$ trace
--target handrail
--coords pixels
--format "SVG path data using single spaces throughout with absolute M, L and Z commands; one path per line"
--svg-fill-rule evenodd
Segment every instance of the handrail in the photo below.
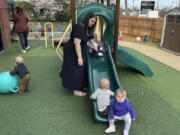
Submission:
M 56 50 L 57 53 L 60 58 L 61 61 L 63 61 L 63 52 L 60 48 L 60 46 L 66 35 L 69 30 L 72 26 L 72 22 L 71 24 L 70 22 L 66 29 L 57 47 Z
M 100 24 L 100 20 L 99 22 L 100 18 L 98 15 L 97 20 L 97 22 L 95 30 L 95 34 L 97 35 L 97 40 L 102 40 L 101 38 L 100 31 L 100 27 L 101 29 Z
M 44 24 L 45 36 L 45 43 L 46 49 L 48 45 L 47 40 L 47 35 L 46 26 L 47 24 L 51 25 L 52 30 L 51 31 L 52 39 L 51 37 L 53 49 L 54 47 L 54 37 L 53 24 L 49 22 L 47 22 Z

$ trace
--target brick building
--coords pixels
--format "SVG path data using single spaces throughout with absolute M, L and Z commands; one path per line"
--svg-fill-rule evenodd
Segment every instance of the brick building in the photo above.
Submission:
M 8 8 L 8 4 L 9 0 L 0 0 L 0 51 L 4 50 L 10 47 L 11 40 L 10 35 L 10 27 L 9 23 Z

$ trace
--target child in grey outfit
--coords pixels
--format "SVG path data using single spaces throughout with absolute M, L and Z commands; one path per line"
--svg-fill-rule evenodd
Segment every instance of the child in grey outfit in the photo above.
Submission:
M 109 89 L 110 85 L 110 83 L 108 79 L 101 79 L 99 85 L 100 83 L 100 88 L 97 88 L 95 92 L 89 97 L 92 99 L 97 99 L 98 110 L 101 114 L 106 115 L 110 114 L 109 113 L 110 97 L 113 96 L 114 96 L 114 92 L 113 92 Z

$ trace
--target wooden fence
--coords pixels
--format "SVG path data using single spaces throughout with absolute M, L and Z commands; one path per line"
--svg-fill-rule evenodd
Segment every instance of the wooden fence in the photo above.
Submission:
M 122 32 L 122 35 L 136 37 L 138 36 L 143 37 L 145 33 L 146 34 L 147 34 L 149 39 L 153 40 L 157 40 L 157 41 L 161 40 L 161 38 L 163 27 L 164 19 L 145 18 L 131 17 L 126 17 L 122 16 L 120 17 L 119 26 L 119 33 Z

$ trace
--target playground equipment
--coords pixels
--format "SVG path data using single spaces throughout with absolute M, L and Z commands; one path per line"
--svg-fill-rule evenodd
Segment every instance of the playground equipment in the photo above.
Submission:
M 72 24 L 70 22 L 66 29 L 58 45 L 56 49 L 56 53 L 57 53 L 61 60 L 62 62 L 63 60 L 63 52 L 61 48 L 60 47 L 60 46 L 64 39 L 68 31 L 72 28 Z
M 96 26 L 95 33 L 97 36 L 97 40 L 100 40 L 98 41 L 102 40 L 101 37 L 101 31 L 100 27 L 101 29 L 100 24 L 100 19 L 101 18 L 97 17 L 97 22 Z
M 99 80 L 103 78 L 106 78 L 110 80 L 110 89 L 115 92 L 117 88 L 121 88 L 121 85 L 118 78 L 113 60 L 111 51 L 110 46 L 114 44 L 114 34 L 113 36 L 114 30 L 114 7 L 107 7 L 101 4 L 97 3 L 91 3 L 91 4 L 84 6 L 78 8 L 77 15 L 77 22 L 79 22 L 90 12 L 94 12 L 97 16 L 101 16 L 105 19 L 106 23 L 106 28 L 104 32 L 103 40 L 105 45 L 105 52 L 103 56 L 101 57 L 97 57 L 95 58 L 88 55 L 88 70 L 89 84 L 90 94 L 94 93 L 94 92 L 99 86 Z M 118 61 L 131 67 L 140 72 L 146 76 L 152 76 L 153 74 L 152 72 L 146 63 L 142 61 L 136 56 L 132 54 L 123 48 L 119 46 L 118 49 Z M 108 121 L 107 117 L 102 116 L 99 112 L 98 114 L 97 104 L 96 101 L 92 101 L 93 107 L 94 116 L 95 120 L 99 121 L 100 122 L 107 123 Z
M 57 32 L 61 32 L 62 30 L 60 26 L 61 25 L 58 25 L 57 30 Z
M 89 55 L 88 56 L 88 77 L 90 94 L 94 93 L 94 92 L 99 86 L 99 80 L 103 78 L 106 78 L 110 80 L 110 89 L 115 92 L 117 88 L 121 88 L 121 85 L 117 75 L 115 65 L 112 57 L 112 53 L 110 47 L 111 46 L 113 46 L 115 41 L 114 36 L 115 38 L 114 31 L 114 27 L 115 21 L 114 23 L 115 18 L 114 13 L 114 6 L 107 7 L 102 4 L 98 3 L 92 3 L 85 6 L 77 7 L 77 23 L 81 21 L 89 12 L 93 12 L 98 16 L 99 16 L 103 17 L 106 22 L 106 27 L 103 34 L 103 38 L 101 39 L 104 43 L 105 47 L 105 49 L 103 53 L 103 56 L 99 57 L 93 57 Z M 118 47 L 118 61 L 129 66 L 134 69 L 140 72 L 146 76 L 152 76 L 153 74 L 152 72 L 146 63 L 142 61 L 136 56 L 132 54 L 123 48 L 122 47 Z M 108 118 L 102 115 L 98 112 L 97 103 L 96 101 L 92 101 L 93 108 L 93 112 L 95 120 L 99 122 L 106 123 L 108 122 Z M 60 42 L 56 50 L 56 51 L 60 57 L 58 50 L 59 51 L 61 42 Z M 62 59 L 62 54 L 61 56 L 61 61 Z
M 8 72 L 3 72 L 1 73 L 0 74 L 0 93 L 3 93 L 16 92 L 18 91 L 18 80 L 16 76 L 9 75 L 11 74 Z
M 53 49 L 54 47 L 54 37 L 55 39 L 53 28 L 53 24 L 49 22 L 47 22 L 44 24 L 45 36 L 45 45 L 47 49 L 48 44 L 47 39 L 48 41 L 47 34 L 47 30 L 46 26 L 49 25 L 51 26 L 51 35 L 50 33 Z
M 153 73 L 147 64 L 141 60 L 135 55 L 127 51 L 127 50 L 120 46 L 118 46 L 118 61 L 123 64 L 127 65 L 132 68 L 141 73 L 145 76 L 152 76 L 153 74 Z
M 110 80 L 110 88 L 113 92 L 114 91 L 118 88 L 121 88 L 121 85 L 118 78 L 113 60 L 110 48 L 110 45 L 113 45 L 114 41 L 113 37 L 114 25 L 114 15 L 113 8 L 111 7 L 107 7 L 101 4 L 97 3 L 92 3 L 88 5 L 81 7 L 78 8 L 77 17 L 77 22 L 80 22 L 89 12 L 93 12 L 98 16 L 103 16 L 106 21 L 106 28 L 103 35 L 104 35 L 102 40 L 104 41 L 105 47 L 105 51 L 103 55 L 104 56 L 94 58 L 89 55 L 88 56 L 88 70 L 89 84 L 90 94 L 94 93 L 94 92 L 99 86 L 99 80 L 103 78 L 106 78 Z M 96 101 L 92 101 L 94 116 L 97 121 L 105 123 L 109 121 L 108 120 L 107 117 L 102 116 L 99 112 L 98 114 L 97 104 Z

